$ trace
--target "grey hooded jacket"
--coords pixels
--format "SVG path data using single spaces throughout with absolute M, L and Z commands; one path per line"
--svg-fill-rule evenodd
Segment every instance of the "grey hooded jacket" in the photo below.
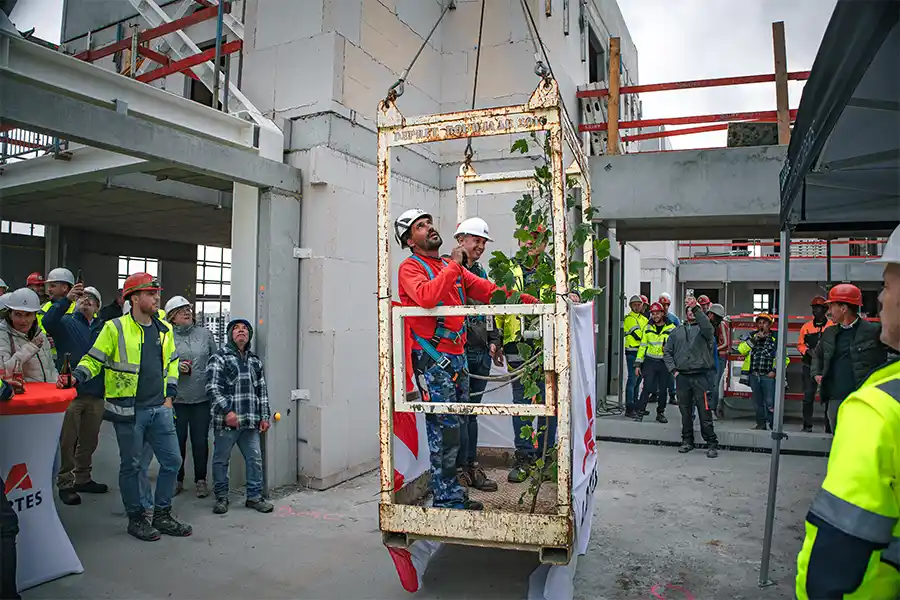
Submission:
M 693 324 L 686 319 L 670 335 L 664 349 L 664 362 L 670 374 L 676 371 L 685 374 L 692 374 L 705 373 L 714 366 L 713 354 L 716 348 L 715 331 L 707 316 L 702 309 L 697 308 L 695 312 L 695 320 Z
M 193 324 L 187 325 L 173 326 L 176 349 L 180 361 L 189 360 L 192 366 L 189 374 L 179 372 L 178 391 L 174 403 L 191 404 L 209 401 L 206 393 L 207 375 L 207 364 L 210 358 L 218 349 L 211 332 L 204 327 Z

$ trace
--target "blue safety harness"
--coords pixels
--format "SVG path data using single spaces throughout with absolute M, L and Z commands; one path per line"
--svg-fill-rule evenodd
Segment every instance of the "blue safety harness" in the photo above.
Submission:
M 436 325 L 434 333 L 430 341 L 426 340 L 417 334 L 411 329 L 412 336 L 428 357 L 443 369 L 448 371 L 455 380 L 457 373 L 453 372 L 448 358 L 436 349 L 442 339 L 448 339 L 455 342 L 460 339 L 466 330 L 465 321 L 459 331 L 454 331 L 445 327 L 445 317 L 436 317 Z M 424 269 L 428 277 L 429 281 L 435 279 L 435 274 L 432 268 L 420 257 L 414 254 L 410 258 L 420 264 Z M 465 305 L 465 298 L 462 287 L 462 278 L 458 277 L 455 284 L 462 304 Z M 442 257 L 442 262 L 445 267 L 449 264 L 448 260 Z M 421 364 L 415 370 L 425 371 Z M 437 306 L 443 306 L 444 302 L 439 302 Z

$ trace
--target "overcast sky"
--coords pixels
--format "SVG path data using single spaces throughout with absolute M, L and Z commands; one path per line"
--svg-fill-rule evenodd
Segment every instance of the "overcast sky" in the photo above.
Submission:
M 781 20 L 785 21 L 788 71 L 810 70 L 836 0 L 617 0 L 639 53 L 639 78 L 641 83 L 654 83 L 774 72 L 771 23 Z M 775 108 L 774 84 L 749 85 L 641 94 L 644 118 L 671 117 L 742 111 L 771 110 Z M 58 44 L 63 0 L 19 0 L 11 19 L 21 31 L 36 27 L 38 37 Z M 669 138 L 674 148 L 696 148 L 725 145 L 726 132 L 718 132 Z M 803 82 L 790 82 L 790 108 L 798 107 Z
M 618 0 L 632 38 L 638 49 L 640 82 L 647 84 L 707 78 L 774 73 L 771 22 L 785 21 L 788 71 L 810 70 L 837 0 Z M 641 94 L 644 118 L 676 117 L 718 113 L 776 109 L 774 83 Z M 699 148 L 725 145 L 726 132 L 670 137 L 673 148 Z M 789 95 L 791 108 L 798 107 L 803 82 L 790 82 Z

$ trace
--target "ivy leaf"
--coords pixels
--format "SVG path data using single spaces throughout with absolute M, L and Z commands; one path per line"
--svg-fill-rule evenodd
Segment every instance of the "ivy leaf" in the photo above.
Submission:
M 491 304 L 495 304 L 500 305 L 506 304 L 507 298 L 506 293 L 502 289 L 498 289 L 493 292 L 490 299 Z
M 567 195 L 566 202 L 566 209 L 568 210 L 572 210 L 576 205 L 576 201 L 574 196 L 572 195 Z
M 525 389 L 523 394 L 524 398 L 529 399 L 534 397 L 538 395 L 540 391 L 537 385 L 532 381 Z
M 593 220 L 598 210 L 597 207 L 592 206 L 585 210 L 583 214 L 586 221 L 590 221 Z
M 520 342 L 516 345 L 518 353 L 521 357 L 523 361 L 527 361 L 533 355 L 533 351 L 530 345 Z
M 573 188 L 577 187 L 579 182 L 577 177 L 573 176 L 567 176 L 566 181 L 566 187 L 569 188 Z
M 511 152 L 515 152 L 518 151 L 522 154 L 526 154 L 529 148 L 528 146 L 528 142 L 526 139 L 522 138 L 513 143 L 511 148 Z
M 541 166 L 535 167 L 535 177 L 540 183 L 549 182 L 552 178 L 552 174 L 548 165 L 543 165 Z
M 530 232 L 526 229 L 518 229 L 514 234 L 514 238 L 524 243 L 530 242 L 534 240 L 534 239 Z
M 581 261 L 570 261 L 569 268 L 570 272 L 577 271 L 579 272 L 585 269 L 588 263 Z
M 513 290 L 507 300 L 507 304 L 517 304 L 521 303 L 521 292 Z
M 610 242 L 608 238 L 602 238 L 594 240 L 594 249 L 598 256 L 598 260 L 602 261 L 607 259 L 610 254 Z
M 531 425 L 523 425 L 520 430 L 519 435 L 520 439 L 532 439 L 534 431 Z

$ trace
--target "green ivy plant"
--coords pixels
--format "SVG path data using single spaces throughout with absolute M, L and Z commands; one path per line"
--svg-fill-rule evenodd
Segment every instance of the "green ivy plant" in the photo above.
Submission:
M 517 139 L 510 149 L 514 153 L 528 154 L 533 146 L 543 151 L 534 170 L 532 192 L 524 193 L 516 202 L 513 209 L 516 225 L 514 236 L 519 242 L 519 249 L 511 257 L 500 251 L 494 251 L 489 261 L 489 274 L 492 281 L 512 292 L 508 298 L 503 290 L 496 291 L 491 299 L 493 304 L 519 303 L 522 292 L 539 298 L 542 303 L 555 303 L 555 283 L 553 222 L 551 213 L 553 176 L 551 171 L 549 137 L 545 134 L 541 140 L 536 132 L 532 132 L 529 138 Z M 597 210 L 592 207 L 583 212 L 581 222 L 577 223 L 571 232 L 567 249 L 570 291 L 577 291 L 584 302 L 591 301 L 602 293 L 602 288 L 590 287 L 591 281 L 581 286 L 587 264 L 577 257 L 592 234 L 592 221 Z M 556 445 L 549 447 L 544 435 L 544 446 L 538 459 L 528 467 L 527 481 L 529 485 L 519 498 L 519 504 L 523 504 L 527 495 L 531 497 L 531 513 L 535 512 L 539 491 L 546 480 L 555 480 L 558 468 Z M 528 366 L 521 375 L 525 399 L 541 396 L 539 385 L 544 379 L 543 356 L 539 350 L 534 362 L 528 363 L 538 349 L 543 347 L 541 339 L 517 343 L 518 354 Z M 574 191 L 577 186 L 577 177 L 566 177 L 566 211 L 573 211 L 577 204 Z M 593 249 L 599 262 L 608 259 L 610 247 L 608 238 L 593 241 Z M 518 435 L 523 439 L 533 441 L 536 433 L 532 425 L 524 425 Z M 526 329 L 533 329 L 540 317 L 521 317 L 526 319 Z M 519 281 L 515 273 L 519 270 L 531 273 L 526 281 Z M 534 255 L 533 248 L 543 248 L 542 252 Z M 541 425 L 539 432 L 546 432 L 546 425 Z M 539 397 L 535 400 L 542 403 L 545 398 Z

